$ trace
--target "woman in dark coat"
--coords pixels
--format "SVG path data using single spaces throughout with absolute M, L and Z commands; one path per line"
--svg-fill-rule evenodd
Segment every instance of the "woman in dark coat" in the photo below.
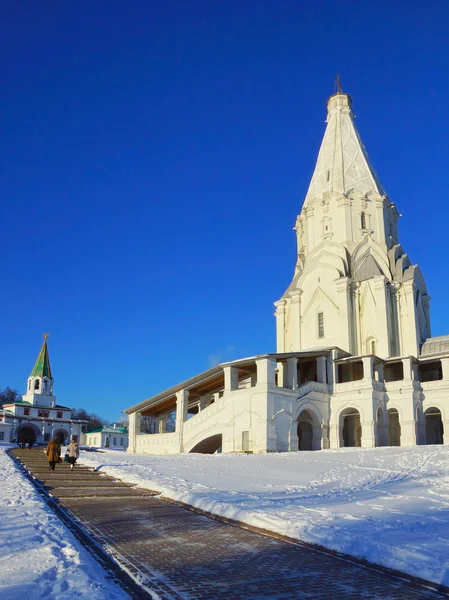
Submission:
M 49 442 L 45 451 L 47 455 L 49 464 L 49 469 L 55 471 L 55 464 L 60 461 L 61 447 L 57 439 L 54 439 Z

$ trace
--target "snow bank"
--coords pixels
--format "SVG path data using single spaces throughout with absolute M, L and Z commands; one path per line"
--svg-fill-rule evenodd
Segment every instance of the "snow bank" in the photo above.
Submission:
M 124 600 L 129 596 L 108 579 L 108 575 L 84 549 L 46 504 L 29 481 L 23 475 L 15 463 L 5 452 L 9 445 L 0 443 L 0 504 L 1 508 L 0 531 L 0 573 L 0 597 L 10 600 L 22 600 L 28 596 L 50 600 L 68 600 L 85 598 L 91 600 Z
M 206 455 L 194 454 L 161 456 L 125 454 L 109 450 L 101 453 L 82 452 L 80 460 L 122 480 L 160 492 L 166 497 L 186 503 L 210 512 L 323 546 L 449 586 L 449 448 L 442 446 L 422 446 L 407 448 L 347 449 L 260 455 Z

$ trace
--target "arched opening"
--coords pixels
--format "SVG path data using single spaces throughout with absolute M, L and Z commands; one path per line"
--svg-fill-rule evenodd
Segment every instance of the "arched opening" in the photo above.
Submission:
M 340 427 L 342 430 L 342 437 L 343 447 L 361 447 L 361 436 L 362 432 L 360 415 L 359 411 L 353 408 L 348 408 L 343 411 L 340 416 Z
M 205 439 L 200 442 L 193 447 L 190 451 L 190 453 L 195 453 L 212 454 L 221 452 L 222 444 L 222 434 L 216 434 Z
M 36 379 L 34 384 L 34 388 L 35 390 L 39 390 L 39 386 L 40 384 L 39 379 Z
M 36 434 L 32 427 L 25 425 L 21 427 L 20 426 L 18 437 L 19 443 L 30 444 L 35 444 L 36 440 Z
M 59 429 L 54 432 L 53 438 L 57 440 L 59 444 L 63 445 L 68 444 L 69 436 L 68 432 L 64 429 Z
M 305 451 L 317 450 L 321 449 L 321 428 L 319 418 L 311 411 L 307 410 L 303 410 L 298 417 L 297 423 L 298 450 Z
M 398 410 L 396 409 L 388 409 L 389 423 L 389 446 L 401 446 L 401 429 Z
M 438 408 L 430 408 L 425 411 L 426 436 L 427 440 L 427 444 L 433 445 L 434 444 L 443 444 L 443 437 L 444 431 L 441 412 Z

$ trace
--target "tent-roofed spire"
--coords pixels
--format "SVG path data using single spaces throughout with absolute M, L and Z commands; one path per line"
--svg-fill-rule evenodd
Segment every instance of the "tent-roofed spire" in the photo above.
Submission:
M 47 343 L 47 339 L 50 335 L 45 332 L 43 344 L 32 371 L 30 377 L 46 377 L 52 379 L 50 363 L 48 350 Z
M 324 194 L 335 192 L 346 194 L 350 191 L 356 189 L 364 195 L 373 192 L 384 195 L 385 193 L 370 162 L 368 155 L 355 126 L 351 98 L 347 93 L 343 93 L 339 77 L 336 79 L 336 93 L 329 98 L 327 105 L 328 110 L 327 125 L 319 153 L 316 165 L 305 200 L 305 204 L 316 198 L 322 198 Z

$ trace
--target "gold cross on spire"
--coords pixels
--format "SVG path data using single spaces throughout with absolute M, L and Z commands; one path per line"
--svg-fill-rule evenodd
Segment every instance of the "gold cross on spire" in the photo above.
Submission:
M 50 335 L 49 333 L 44 333 L 43 335 L 45 341 L 49 336 Z

